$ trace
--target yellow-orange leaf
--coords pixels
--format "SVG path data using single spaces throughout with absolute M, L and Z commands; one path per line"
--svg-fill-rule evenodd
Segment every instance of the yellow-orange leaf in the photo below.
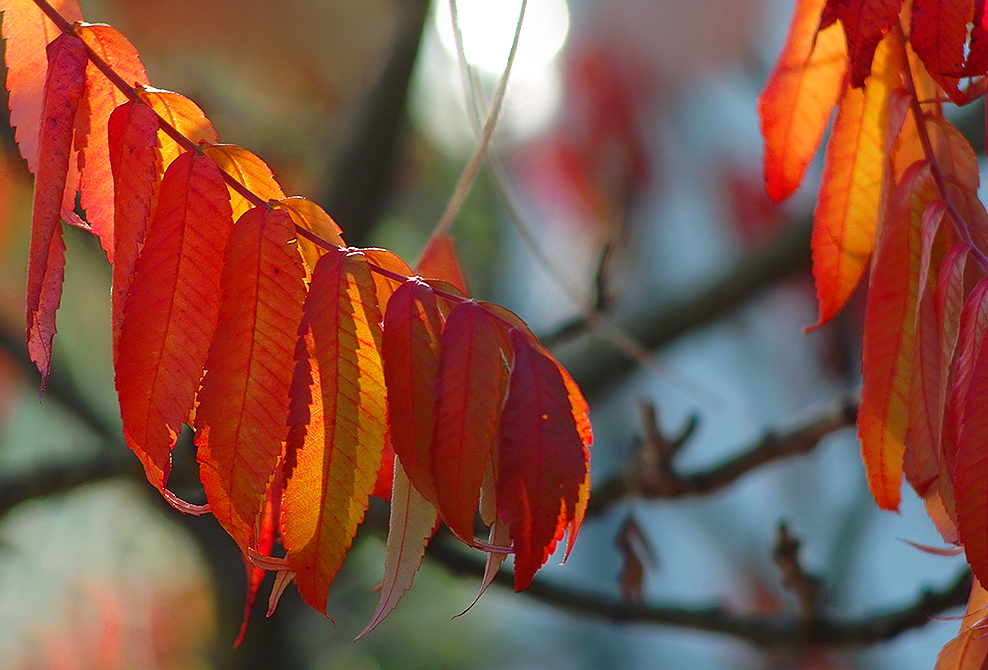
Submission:
M 215 160 L 220 169 L 233 177 L 250 191 L 265 201 L 285 199 L 285 195 L 267 164 L 254 154 L 236 145 L 221 144 L 207 146 L 203 151 Z M 234 219 L 237 219 L 254 205 L 231 187 L 230 194 Z
M 832 109 L 838 98 L 846 67 L 845 40 L 840 27 L 835 25 L 818 32 L 820 16 L 826 0 L 799 0 L 784 47 L 760 97 L 759 106 L 762 134 L 765 141 L 765 177 L 767 193 L 777 202 L 784 200 L 797 189 L 820 142 Z
M 188 139 L 196 143 L 215 143 L 218 137 L 215 130 L 200 108 L 191 100 L 181 94 L 145 86 L 141 93 L 141 98 L 154 109 L 156 113 Z M 159 153 L 162 162 L 159 169 L 162 173 L 185 149 L 164 131 L 159 130 Z
M 232 228 L 225 252 L 221 280 L 222 297 L 216 333 L 207 361 L 207 372 L 198 396 L 196 443 L 201 477 L 213 515 L 246 552 L 251 540 L 269 483 L 281 456 L 288 429 L 289 384 L 294 367 L 294 352 L 305 293 L 301 260 L 292 241 L 296 235 L 289 215 L 285 211 L 254 208 L 245 213 Z
M 277 207 L 285 209 L 290 213 L 295 224 L 300 227 L 313 233 L 330 244 L 342 247 L 346 246 L 341 236 L 341 230 L 332 218 L 317 204 L 305 198 L 294 196 L 279 201 Z M 299 248 L 308 267 L 312 269 L 325 250 L 304 237 L 299 236 Z
M 126 440 L 144 464 L 150 483 L 163 489 L 170 469 L 170 453 L 183 423 L 187 423 L 215 330 L 220 304 L 220 277 L 223 253 L 232 222 L 226 185 L 217 166 L 209 157 L 188 152 L 175 160 L 166 172 L 160 186 L 157 209 L 148 230 L 144 248 L 137 262 L 135 276 L 127 297 L 115 373 L 115 378 Z
M 447 235 L 443 234 L 430 238 L 415 268 L 416 273 L 425 278 L 436 279 L 449 283 L 465 296 L 469 296 L 469 291 L 455 252 L 455 246 L 452 238 Z
M 841 309 L 863 276 L 874 242 L 875 230 L 882 206 L 881 202 L 891 146 L 888 118 L 890 95 L 900 84 L 901 39 L 894 31 L 882 41 L 875 55 L 872 73 L 862 90 L 845 85 L 832 135 L 828 143 L 812 234 L 813 268 L 819 305 L 818 326 L 826 323 Z
M 380 314 L 367 261 L 361 253 L 336 250 L 328 252 L 317 262 L 305 306 L 292 384 L 288 452 L 290 471 L 282 504 L 282 533 L 288 561 L 303 599 L 320 612 L 325 612 L 328 590 L 366 510 L 382 459 L 386 430 L 385 385 L 380 352 L 381 335 Z
M 921 252 L 920 230 L 923 213 L 936 196 L 928 164 L 917 164 L 907 172 L 891 197 L 873 259 L 867 299 L 862 359 L 863 385 L 857 425 L 869 487 L 878 505 L 885 510 L 898 508 L 908 417 L 908 405 Z

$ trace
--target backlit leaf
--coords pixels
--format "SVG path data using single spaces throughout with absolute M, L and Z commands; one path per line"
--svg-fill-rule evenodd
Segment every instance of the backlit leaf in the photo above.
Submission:
M 820 191 L 815 212 L 812 238 L 813 268 L 819 305 L 818 326 L 826 323 L 842 308 L 864 274 L 874 242 L 876 225 L 882 206 L 882 197 L 891 144 L 888 120 L 890 95 L 899 85 L 901 64 L 898 57 L 897 36 L 893 34 L 883 42 L 875 58 L 875 70 L 863 89 L 845 86 L 832 135 L 828 143 Z
M 862 359 L 863 385 L 857 425 L 870 491 L 882 509 L 896 509 L 899 503 L 905 442 L 908 423 L 908 405 L 919 269 L 921 253 L 920 230 L 923 211 L 937 197 L 931 181 L 929 164 L 918 164 L 908 171 L 892 196 L 875 251 L 868 291 Z
M 432 435 L 431 470 L 436 492 L 437 505 L 445 523 L 460 540 L 470 544 L 474 538 L 474 526 L 482 480 L 497 440 L 497 423 L 503 398 L 500 380 L 503 367 L 496 323 L 477 302 L 468 301 L 460 304 L 449 314 L 442 336 L 435 390 L 435 427 Z
M 175 160 L 166 172 L 160 186 L 157 208 L 148 229 L 144 249 L 137 261 L 135 275 L 125 305 L 115 377 L 126 441 L 139 457 L 152 484 L 162 489 L 170 469 L 170 453 L 183 423 L 188 420 L 216 326 L 220 302 L 220 274 L 225 245 L 232 223 L 227 189 L 217 166 L 209 157 L 187 152 Z
M 219 138 L 211 123 L 205 116 L 201 109 L 191 100 L 180 94 L 151 87 L 144 87 L 141 93 L 141 98 L 154 109 L 158 115 L 192 142 L 212 144 Z M 159 133 L 159 153 L 161 160 L 160 171 L 165 171 L 172 161 L 186 150 L 162 129 Z
M 988 655 L 988 638 L 985 634 L 986 613 L 988 613 L 988 592 L 981 585 L 978 579 L 974 579 L 966 611 L 961 623 L 958 635 L 945 645 L 938 656 L 934 670 L 981 670 Z
M 201 478 L 213 514 L 246 553 L 267 490 L 282 453 L 288 430 L 289 385 L 294 366 L 294 351 L 305 292 L 301 259 L 293 243 L 295 232 L 289 215 L 285 211 L 254 208 L 245 213 L 232 228 L 224 255 L 221 278 L 222 297 L 215 338 L 210 349 L 196 413 L 198 458 Z
M 84 42 L 74 35 L 60 34 L 48 47 L 49 61 L 47 78 L 44 88 L 44 117 L 46 121 L 41 127 L 33 204 L 32 223 L 27 289 L 27 351 L 41 374 L 42 392 L 48 382 L 53 338 L 55 333 L 55 314 L 60 302 L 64 272 L 64 246 L 60 221 L 62 200 L 72 147 L 74 119 L 85 88 L 85 69 L 88 62 Z
M 114 185 L 110 162 L 107 124 L 112 111 L 130 99 L 104 76 L 94 64 L 89 63 L 87 70 L 87 99 L 89 110 L 89 125 L 86 140 L 81 150 L 81 204 L 93 233 L 98 236 L 109 261 L 113 263 L 114 241 Z M 134 85 L 148 85 L 149 81 L 137 51 L 120 32 L 107 25 L 85 24 L 77 28 L 77 32 L 87 45 L 107 63 L 127 82 Z
M 385 384 L 381 358 L 381 317 L 367 260 L 361 253 L 336 250 L 327 252 L 316 265 L 305 306 L 291 392 L 288 450 L 290 472 L 282 504 L 282 533 L 288 561 L 304 601 L 324 613 L 329 587 L 364 515 L 382 459 L 386 431 Z
M 827 6 L 843 25 L 847 43 L 848 56 L 850 64 L 849 69 L 851 85 L 856 88 L 863 86 L 866 79 L 872 71 L 872 62 L 879 44 L 897 20 L 903 0 L 828 0 Z
M 435 509 L 411 484 L 400 463 L 396 463 L 386 548 L 385 571 L 379 601 L 372 619 L 356 639 L 365 636 L 390 614 L 410 587 L 424 557 L 425 548 L 438 526 L 438 514 Z
M 428 285 L 416 280 L 411 280 L 398 287 L 387 303 L 382 350 L 385 377 L 388 389 L 389 429 L 392 445 L 404 471 L 422 496 L 435 504 L 436 496 L 432 475 L 430 450 L 432 444 L 435 419 L 436 396 L 435 392 L 440 344 L 443 322 L 435 296 Z
M 974 20 L 974 2 L 970 0 L 912 0 L 910 42 L 929 72 L 959 105 L 967 99 L 959 92 L 957 81 L 961 74 L 965 60 L 965 48 L 968 32 L 967 26 Z
M 455 251 L 455 246 L 452 238 L 444 234 L 430 238 L 415 268 L 416 273 L 422 277 L 442 280 L 454 286 L 465 296 L 470 295 Z
M 761 131 L 765 141 L 765 179 L 767 192 L 774 201 L 779 202 L 790 196 L 799 186 L 822 137 L 832 110 L 839 97 L 846 68 L 844 37 L 838 25 L 817 32 L 824 0 L 798 0 L 785 45 L 759 99 Z
M 265 201 L 285 199 L 285 195 L 267 164 L 254 154 L 236 145 L 220 144 L 205 147 L 204 152 L 212 158 L 223 171 L 233 177 L 250 191 Z M 230 186 L 231 205 L 235 221 L 254 205 Z
M 36 173 L 38 164 L 38 149 L 47 69 L 46 46 L 62 33 L 35 3 L 21 0 L 0 0 L 0 9 L 3 13 L 2 24 L 2 34 L 5 40 L 5 59 L 7 66 L 6 88 L 9 92 L 10 123 L 16 129 L 15 136 L 21 155 L 26 160 L 30 173 Z M 53 0 L 50 4 L 70 23 L 83 20 L 78 0 Z
M 144 239 L 157 179 L 155 160 L 157 141 L 158 117 L 147 104 L 131 101 L 114 110 L 108 122 L 108 149 L 114 189 L 114 249 L 112 305 L 113 354 L 116 359 L 126 296 L 132 282 L 139 251 Z
M 533 346 L 521 332 L 516 329 L 512 331 L 513 360 L 508 392 L 499 422 L 497 501 L 499 514 L 508 524 L 514 553 L 516 591 L 527 587 L 538 569 L 545 563 L 575 516 L 581 485 L 587 476 L 583 441 L 573 416 L 566 386 L 555 362 Z
M 295 196 L 279 200 L 277 207 L 285 209 L 289 212 L 295 225 L 310 231 L 330 244 L 342 247 L 346 246 L 341 236 L 342 231 L 332 218 L 317 204 L 305 198 Z M 305 261 L 309 268 L 313 268 L 325 250 L 304 237 L 299 235 L 299 246 Z
M 986 338 L 982 337 L 970 370 L 968 388 L 963 400 L 963 417 L 957 437 L 957 445 L 953 469 L 954 479 L 954 495 L 960 540 L 964 547 L 967 560 L 975 576 L 982 582 L 988 575 L 988 535 L 984 532 L 988 524 L 988 347 Z

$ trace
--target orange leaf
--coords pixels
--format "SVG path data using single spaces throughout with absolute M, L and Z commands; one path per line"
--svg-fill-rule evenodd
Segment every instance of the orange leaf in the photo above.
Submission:
M 962 621 L 958 635 L 946 644 L 938 655 L 935 670 L 981 670 L 988 655 L 988 638 L 985 634 L 986 614 L 988 607 L 988 592 L 981 585 L 978 579 L 974 579 L 966 611 Z
M 823 174 L 815 213 L 812 238 L 813 266 L 819 305 L 818 326 L 827 322 L 841 309 L 863 276 L 874 242 L 876 224 L 882 207 L 882 198 L 892 143 L 889 131 L 889 105 L 892 92 L 900 85 L 899 38 L 894 34 L 883 41 L 875 59 L 875 69 L 863 90 L 846 85 L 826 154 Z
M 295 466 L 289 475 L 282 504 L 282 532 L 288 560 L 304 601 L 324 613 L 329 587 L 364 515 L 381 462 L 386 430 L 385 385 L 380 352 L 381 333 L 380 314 L 367 261 L 361 253 L 336 250 L 327 252 L 317 263 L 304 309 L 300 343 L 296 352 L 296 369 L 292 381 L 288 449 L 289 466 Z
M 435 390 L 443 320 L 434 294 L 428 285 L 416 280 L 411 280 L 398 287 L 388 301 L 385 315 L 382 353 L 388 390 L 389 430 L 392 445 L 404 471 L 420 494 L 435 505 L 436 494 L 430 467 L 431 461 L 430 452 L 435 421 L 436 394 Z
M 39 140 L 40 154 L 37 164 L 34 195 L 27 290 L 27 344 L 30 357 L 40 371 L 42 393 L 47 383 L 55 326 L 55 314 L 60 302 L 64 272 L 64 249 L 60 220 L 61 205 L 71 151 L 76 113 L 85 88 L 85 69 L 88 61 L 83 41 L 71 34 L 61 34 L 48 46 L 49 64 L 44 89 L 43 123 Z
M 292 241 L 296 234 L 287 211 L 254 208 L 245 213 L 232 228 L 225 252 L 220 282 L 222 294 L 216 333 L 210 349 L 196 413 L 198 458 L 201 478 L 213 514 L 246 553 L 272 476 L 281 456 L 288 429 L 289 384 L 294 366 L 294 345 L 301 320 L 305 290 L 301 260 Z
M 170 453 L 183 423 L 188 420 L 216 326 L 220 302 L 220 275 L 224 248 L 232 223 L 227 187 L 214 161 L 203 155 L 188 152 L 175 160 L 166 172 L 160 186 L 157 208 L 148 229 L 145 246 L 137 262 L 135 274 L 125 305 L 115 377 L 126 441 L 142 461 L 150 482 L 160 489 L 165 485 L 170 467 Z
M 155 160 L 157 142 L 158 116 L 145 104 L 131 101 L 115 109 L 108 122 L 108 149 L 114 188 L 114 248 L 112 304 L 113 354 L 115 360 L 117 355 L 121 325 L 123 320 L 125 300 L 132 282 L 136 263 L 144 238 L 157 179 Z
M 834 15 L 843 24 L 847 43 L 850 79 L 852 86 L 858 88 L 864 85 L 866 79 L 872 72 L 876 49 L 897 19 L 903 0 L 828 0 L 827 9 L 832 10 Z
M 156 113 L 192 142 L 214 144 L 218 138 L 215 130 L 200 108 L 193 101 L 180 94 L 147 86 L 141 92 L 141 98 L 154 109 Z M 161 160 L 160 171 L 164 172 L 173 161 L 186 150 L 182 147 L 163 130 L 159 130 L 159 153 Z
M 499 424 L 497 502 L 499 514 L 508 524 L 515 555 L 515 589 L 520 590 L 529 585 L 535 573 L 546 561 L 574 517 L 587 472 L 584 445 L 574 417 L 566 385 L 556 363 L 545 355 L 515 328 L 512 333 L 513 360 L 509 386 Z
M 394 253 L 385 249 L 375 248 L 368 248 L 360 250 L 367 258 L 369 263 L 392 273 L 406 278 L 415 275 L 406 263 Z M 391 295 L 396 289 L 396 281 L 374 271 L 373 276 L 378 303 L 383 306 L 387 305 Z
M 884 509 L 896 509 L 899 502 L 908 415 L 908 404 L 920 258 L 920 227 L 923 213 L 936 196 L 931 180 L 929 164 L 917 164 L 907 172 L 891 197 L 873 259 L 867 302 L 862 357 L 863 387 L 857 425 L 869 487 L 878 505 Z
M 279 200 L 277 207 L 286 209 L 291 215 L 295 225 L 310 231 L 329 243 L 341 247 L 346 246 L 341 236 L 341 230 L 335 222 L 320 206 L 305 198 L 295 196 Z M 309 268 L 313 268 L 324 250 L 309 240 L 299 236 L 299 246 L 304 259 Z
M 503 396 L 501 379 L 503 369 L 497 326 L 480 304 L 468 300 L 455 307 L 449 315 L 443 332 L 435 388 L 435 427 L 432 434 L 431 459 L 432 478 L 435 485 L 437 505 L 445 523 L 460 540 L 469 544 L 474 544 L 474 526 L 482 480 L 497 438 L 497 423 Z
M 16 128 L 15 136 L 21 155 L 26 160 L 30 173 L 36 173 L 38 166 L 39 142 L 47 67 L 46 48 L 62 31 L 33 3 L 20 0 L 0 0 L 0 9 L 3 13 L 2 24 L 2 35 L 5 39 L 5 58 L 7 66 L 6 87 L 9 93 L 10 124 Z M 70 23 L 83 20 L 82 13 L 77 0 L 54 0 L 49 3 Z
M 837 25 L 817 32 L 824 0 L 798 0 L 785 45 L 759 99 L 759 110 L 762 134 L 765 140 L 765 178 L 767 192 L 774 201 L 779 202 L 789 197 L 799 186 L 822 137 L 833 107 L 839 96 L 846 68 L 844 39 Z
M 370 632 L 390 614 L 410 587 L 423 559 L 426 546 L 437 528 L 439 520 L 435 509 L 411 484 L 400 463 L 396 463 L 385 560 L 385 573 L 378 604 L 372 619 L 356 639 L 360 639 Z
M 87 69 L 87 99 L 89 110 L 89 125 L 85 143 L 80 149 L 81 180 L 80 184 L 81 204 L 93 234 L 98 236 L 110 262 L 113 263 L 114 241 L 114 185 L 110 162 L 108 140 L 108 119 L 118 106 L 128 101 L 128 97 L 103 75 L 95 65 L 89 63 Z M 147 85 L 149 81 L 137 51 L 120 32 L 107 25 L 85 24 L 77 27 L 77 32 L 90 48 L 129 84 Z
M 250 191 L 265 201 L 285 199 L 285 195 L 267 164 L 254 154 L 236 145 L 220 144 L 205 147 L 204 152 L 215 160 L 220 169 L 233 177 Z M 254 205 L 231 187 L 230 194 L 234 219 L 236 220 Z
M 278 522 L 280 515 L 280 503 L 283 485 L 280 469 L 276 474 L 265 499 L 264 506 L 259 518 L 257 526 L 258 530 L 255 541 L 257 553 L 263 556 L 269 556 L 275 544 L 278 528 Z M 240 631 L 234 643 L 234 648 L 239 647 L 245 637 L 251 612 L 260 586 L 267 572 L 264 568 L 254 566 L 248 552 L 243 555 L 247 576 L 247 591 L 245 601 L 244 616 Z
M 444 234 L 430 238 L 415 268 L 416 273 L 422 277 L 444 281 L 452 285 L 464 296 L 470 295 L 458 260 L 456 256 L 454 241 L 447 235 Z

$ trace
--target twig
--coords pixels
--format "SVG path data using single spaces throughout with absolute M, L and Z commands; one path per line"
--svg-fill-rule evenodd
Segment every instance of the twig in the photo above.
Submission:
M 772 244 L 744 258 L 699 290 L 659 303 L 657 308 L 618 319 L 615 326 L 650 350 L 659 349 L 687 333 L 703 327 L 753 299 L 788 276 L 808 269 L 810 262 L 810 237 L 811 221 L 807 219 L 795 223 Z M 561 363 L 570 371 L 588 398 L 599 397 L 613 383 L 635 369 L 636 363 L 605 342 L 593 342 L 581 348 L 578 354 L 560 356 Z
M 744 475 L 769 462 L 809 452 L 826 436 L 840 429 L 855 425 L 859 400 L 858 393 L 854 392 L 838 398 L 835 404 L 829 406 L 818 415 L 797 428 L 781 433 L 770 432 L 734 457 L 704 471 L 690 474 L 677 473 L 669 464 L 665 473 L 658 475 L 631 467 L 619 475 L 604 480 L 593 488 L 587 512 L 588 516 L 599 514 L 632 495 L 655 499 L 677 498 L 706 494 L 728 486 Z M 637 453 L 634 457 L 636 464 L 640 458 Z
M 637 623 L 670 626 L 731 636 L 762 648 L 794 647 L 816 645 L 834 648 L 863 646 L 889 640 L 910 629 L 921 627 L 942 612 L 966 604 L 971 586 L 971 573 L 966 568 L 943 590 L 926 589 L 911 603 L 854 617 L 822 617 L 807 625 L 799 615 L 754 615 L 729 611 L 721 606 L 691 607 L 627 602 L 598 592 L 566 586 L 542 577 L 536 578 L 523 594 L 553 607 L 582 617 L 620 623 Z M 427 554 L 456 574 L 479 575 L 483 573 L 484 557 L 461 551 L 445 533 L 433 541 Z M 513 586 L 513 577 L 506 569 L 495 575 L 495 583 L 508 587 Z
M 773 553 L 773 559 L 781 573 L 783 586 L 795 594 L 798 598 L 800 616 L 806 625 L 813 625 L 820 618 L 819 605 L 819 599 L 822 583 L 820 578 L 807 572 L 799 559 L 800 541 L 789 532 L 788 526 L 784 521 L 779 525 L 776 543 Z

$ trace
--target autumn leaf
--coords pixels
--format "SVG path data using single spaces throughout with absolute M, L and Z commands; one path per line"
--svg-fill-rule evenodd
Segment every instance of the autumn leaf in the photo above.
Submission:
M 170 453 L 183 423 L 188 421 L 217 322 L 220 303 L 220 277 L 224 249 L 232 223 L 227 187 L 216 165 L 209 157 L 194 153 L 184 153 L 171 164 L 160 184 L 157 209 L 149 226 L 144 249 L 137 261 L 134 278 L 126 301 L 115 374 L 125 438 L 144 465 L 150 483 L 163 489 L 170 469 Z
M 325 612 L 328 590 L 366 510 L 380 464 L 385 440 L 385 383 L 381 359 L 381 318 L 368 263 L 362 253 L 331 249 L 317 263 L 305 305 L 291 391 L 288 447 L 289 473 L 282 505 L 282 533 L 288 561 L 303 599 L 319 612 Z
M 962 619 L 958 635 L 945 645 L 938 656 L 934 670 L 981 670 L 988 655 L 988 636 L 985 635 L 986 613 L 988 606 L 988 592 L 981 585 L 979 579 L 974 579 L 966 611 Z
M 293 243 L 295 232 L 288 212 L 255 207 L 244 214 L 233 226 L 225 249 L 220 282 L 222 293 L 216 335 L 210 349 L 196 411 L 196 441 L 201 477 L 213 515 L 247 553 L 271 478 L 282 454 L 288 430 L 289 384 L 294 367 L 294 345 L 301 320 L 305 292 L 301 259 Z
M 112 307 L 113 355 L 116 360 L 126 297 L 129 291 L 140 249 L 143 243 L 157 180 L 155 161 L 157 142 L 158 117 L 147 104 L 131 101 L 115 109 L 108 120 L 108 150 L 114 189 L 114 262 L 112 272 Z
M 413 485 L 426 500 L 436 503 L 436 495 L 431 466 L 431 448 L 435 423 L 437 397 L 435 393 L 441 335 L 444 325 L 434 293 L 428 285 L 412 279 L 398 287 L 388 301 L 384 321 L 382 352 L 385 377 L 388 389 L 388 420 L 391 443 L 404 471 Z
M 974 2 L 970 0 L 912 0 L 910 42 L 932 76 L 955 102 L 962 104 L 968 100 L 958 89 L 958 79 L 961 75 L 965 61 L 965 49 L 968 33 L 968 26 L 974 19 Z
M 439 523 L 438 512 L 412 485 L 399 462 L 396 464 L 386 547 L 385 572 L 381 588 L 379 601 L 371 620 L 356 639 L 362 638 L 379 625 L 394 609 L 410 587 L 424 557 L 425 549 Z
M 497 423 L 502 403 L 502 374 L 504 370 L 495 322 L 477 302 L 467 301 L 455 307 L 449 315 L 443 332 L 435 388 L 435 427 L 432 433 L 431 456 L 431 471 L 436 493 L 437 505 L 445 523 L 460 540 L 468 544 L 474 542 L 474 526 L 483 474 L 497 439 Z
M 843 25 L 847 44 L 850 80 L 852 87 L 861 88 L 872 71 L 872 63 L 877 47 L 897 20 L 903 0 L 827 0 L 827 7 Z
M 317 204 L 305 198 L 295 196 L 279 200 L 276 206 L 289 212 L 295 225 L 309 231 L 328 244 L 342 247 L 346 245 L 341 237 L 342 231 L 332 218 Z M 309 269 L 313 268 L 325 250 L 307 238 L 299 236 L 299 246 L 304 259 Z
M 92 231 L 99 239 L 109 261 L 113 263 L 115 217 L 114 182 L 110 161 L 108 138 L 108 121 L 114 109 L 131 99 L 110 82 L 91 61 L 86 72 L 87 86 L 86 103 L 90 112 L 85 143 L 80 149 L 81 174 L 80 179 L 81 204 L 86 213 L 86 220 Z M 129 84 L 148 85 L 149 81 L 137 51 L 120 32 L 107 25 L 84 24 L 77 28 L 77 33 L 95 53 Z
M 279 200 L 285 199 L 285 195 L 267 164 L 254 154 L 236 145 L 220 144 L 206 146 L 203 151 L 214 160 L 222 171 L 231 176 L 248 190 L 264 201 Z M 231 186 L 230 191 L 231 205 L 235 221 L 254 205 Z
M 430 238 L 417 263 L 415 269 L 416 273 L 423 277 L 442 280 L 452 285 L 464 296 L 470 295 L 460 264 L 456 256 L 454 243 L 451 237 L 444 234 Z
M 515 589 L 522 590 L 529 585 L 535 573 L 546 561 L 574 518 L 582 484 L 586 477 L 584 443 L 574 419 L 567 389 L 556 363 L 531 344 L 521 331 L 513 329 L 511 333 L 513 357 L 508 393 L 504 403 L 499 424 L 497 500 L 499 515 L 507 521 L 514 551 Z
M 5 40 L 5 59 L 7 67 L 6 87 L 10 94 L 8 103 L 10 111 L 10 123 L 15 129 L 15 138 L 22 156 L 25 160 L 31 173 L 36 173 L 38 168 L 40 130 L 42 125 L 44 101 L 46 97 L 44 93 L 48 63 L 46 47 L 62 33 L 59 29 L 34 3 L 19 0 L 0 0 L 0 9 L 3 13 L 2 26 L 2 35 Z M 82 14 L 77 0 L 55 0 L 49 3 L 70 23 L 82 21 Z
M 777 202 L 785 200 L 798 188 L 824 133 L 833 107 L 839 98 L 846 68 L 845 41 L 838 26 L 833 26 L 817 32 L 824 0 L 798 0 L 784 48 L 759 98 L 759 110 L 762 134 L 765 140 L 765 155 L 764 162 L 766 189 L 770 197 Z
M 908 170 L 891 198 L 876 247 L 871 273 L 866 309 L 862 359 L 863 385 L 857 424 L 869 487 L 878 505 L 884 509 L 896 509 L 899 502 L 906 434 L 908 425 L 908 404 L 920 257 L 920 227 L 923 213 L 936 196 L 930 177 L 930 165 L 921 163 Z
M 218 140 L 217 133 L 200 108 L 191 100 L 180 94 L 147 86 L 140 91 L 141 99 L 151 107 L 162 119 L 195 144 L 203 143 L 212 144 Z M 162 128 L 159 132 L 159 141 L 160 171 L 164 172 L 173 161 L 186 150 Z
M 85 69 L 88 62 L 84 42 L 74 35 L 60 34 L 48 47 L 49 60 L 43 98 L 43 112 L 46 122 L 40 127 L 39 154 L 36 170 L 27 289 L 27 344 L 29 355 L 41 374 L 42 393 L 47 384 L 55 326 L 55 314 L 60 302 L 64 272 L 64 245 L 60 223 L 62 199 L 73 139 L 73 124 L 85 87 Z
M 882 44 L 875 57 L 875 70 L 863 89 L 845 86 L 832 135 L 828 144 L 814 219 L 812 238 L 813 272 L 816 281 L 819 310 L 818 326 L 826 323 L 842 308 L 858 284 L 867 266 L 874 241 L 876 225 L 883 204 L 882 200 L 892 143 L 888 121 L 889 105 L 892 92 L 899 84 L 900 60 L 897 55 L 901 50 L 897 35 L 892 34 Z

